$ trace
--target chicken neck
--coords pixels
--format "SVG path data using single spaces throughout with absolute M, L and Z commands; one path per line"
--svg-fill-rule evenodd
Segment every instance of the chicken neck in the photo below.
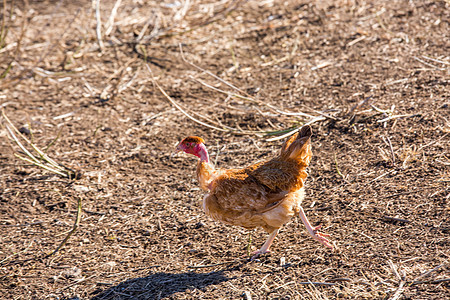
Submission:
M 201 159 L 199 160 L 204 162 L 209 163 L 209 156 L 206 147 L 203 143 L 199 143 L 201 144 L 196 145 L 195 151 L 193 154 Z

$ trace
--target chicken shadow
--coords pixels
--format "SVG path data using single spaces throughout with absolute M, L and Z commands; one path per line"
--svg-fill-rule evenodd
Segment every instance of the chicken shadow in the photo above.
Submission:
M 188 272 L 179 274 L 165 273 L 162 272 L 153 274 L 145 277 L 130 279 L 106 290 L 100 292 L 92 297 L 91 300 L 120 300 L 137 299 L 141 300 L 146 299 L 161 299 L 172 295 L 179 292 L 183 292 L 189 289 L 202 289 L 210 285 L 214 285 L 233 279 L 223 275 L 223 271 L 217 271 L 219 272 L 201 273 Z

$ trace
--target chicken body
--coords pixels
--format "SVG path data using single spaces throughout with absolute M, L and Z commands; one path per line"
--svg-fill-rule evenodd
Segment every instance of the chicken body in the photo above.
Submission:
M 280 227 L 289 221 L 294 216 L 299 214 L 310 234 L 317 240 L 331 248 L 325 234 L 317 233 L 318 227 L 312 228 L 304 214 L 301 204 L 304 197 L 304 182 L 307 176 L 306 170 L 311 160 L 312 155 L 310 138 L 312 129 L 308 126 L 304 126 L 300 132 L 290 137 L 284 144 L 278 156 L 268 161 L 253 165 L 243 169 L 215 170 L 210 163 L 203 143 L 186 142 L 198 150 L 187 151 L 183 145 L 184 141 L 197 137 L 188 137 L 180 143 L 179 149 L 200 157 L 197 167 L 197 175 L 201 188 L 207 192 L 203 200 L 203 208 L 207 215 L 215 220 L 249 229 L 261 227 L 270 234 L 268 239 L 261 249 L 253 254 L 257 255 L 267 253 Z
M 304 195 L 303 180 L 307 175 L 293 160 L 289 162 L 277 162 L 273 160 L 259 165 L 253 165 L 245 169 L 218 170 L 210 173 L 211 165 L 204 162 L 198 162 L 197 175 L 200 182 L 205 183 L 200 185 L 208 188 L 203 201 L 203 208 L 206 213 L 215 220 L 224 222 L 231 225 L 235 225 L 250 229 L 261 227 L 269 233 L 285 224 L 295 215 L 299 213 L 299 208 Z M 279 169 L 280 165 L 287 168 L 290 172 L 284 172 Z M 281 181 L 276 182 L 281 179 L 292 181 L 287 184 Z M 268 172 L 272 178 L 266 176 Z M 270 174 L 278 171 L 279 174 Z

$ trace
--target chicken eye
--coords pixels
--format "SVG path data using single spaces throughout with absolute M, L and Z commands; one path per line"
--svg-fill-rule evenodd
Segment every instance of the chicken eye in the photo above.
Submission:
M 186 142 L 186 146 L 189 147 L 192 145 L 188 142 L 187 144 Z

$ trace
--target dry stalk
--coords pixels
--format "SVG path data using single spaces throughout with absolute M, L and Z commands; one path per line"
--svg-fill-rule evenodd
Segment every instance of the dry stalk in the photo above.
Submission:
M 148 64 L 146 65 L 148 70 L 152 76 L 152 80 L 154 84 L 173 106 L 174 106 L 187 117 L 193 121 L 199 124 L 209 128 L 224 132 L 230 132 L 238 134 L 252 134 L 257 135 L 263 133 L 267 133 L 263 131 L 248 131 L 242 130 L 235 128 L 229 127 L 227 126 L 226 128 L 222 127 L 222 128 L 212 125 L 202 121 L 195 118 L 184 110 L 181 106 L 168 95 L 157 82 L 153 76 L 153 74 Z
M 388 263 L 392 270 L 394 274 L 399 280 L 400 281 L 399 286 L 394 294 L 390 299 L 391 300 L 398 300 L 401 296 L 402 292 L 403 294 L 405 284 L 406 284 L 405 276 L 401 276 L 398 271 L 397 266 L 390 260 L 388 260 Z
M 409 223 L 411 222 L 410 220 L 394 217 L 387 216 L 383 215 L 382 218 L 388 221 L 395 222 Z
M 174 106 L 187 117 L 193 121 L 199 124 L 209 128 L 224 132 L 228 132 L 229 130 L 217 127 L 201 121 L 193 117 L 189 114 L 178 104 L 164 91 L 154 78 L 152 72 L 150 68 L 147 63 L 147 68 L 150 73 L 151 75 L 152 73 L 152 80 L 154 84 L 160 91 L 169 101 L 173 106 Z
M 78 9 L 75 13 L 72 19 L 64 30 L 59 40 L 54 42 L 51 46 L 47 48 L 47 51 L 43 52 L 37 61 L 36 60 L 32 67 L 23 67 L 21 72 L 17 75 L 10 79 L 4 82 L 0 85 L 0 89 L 4 88 L 5 86 L 10 85 L 14 83 L 31 74 L 35 73 L 36 66 L 38 66 L 54 49 L 59 43 L 66 35 L 68 31 L 75 21 L 82 9 Z M 17 43 L 16 53 L 20 47 L 21 40 L 25 33 L 27 27 L 23 24 L 28 24 L 28 20 L 24 20 L 24 22 L 22 25 L 22 29 L 21 36 Z M 41 34 L 44 28 L 38 33 Z M 17 58 L 14 60 L 17 61 Z
M 401 281 L 400 282 L 399 286 L 394 294 L 390 299 L 391 300 L 398 300 L 401 296 L 403 292 L 405 284 L 405 281 L 403 280 Z
M 28 246 L 23 250 L 12 254 L 12 255 L 7 256 L 7 257 L 0 261 L 0 265 L 1 265 L 6 261 L 13 257 L 22 253 L 24 253 L 28 251 L 31 246 L 33 242 L 33 239 Z
M 234 98 L 237 98 L 251 102 L 261 106 L 264 106 L 279 114 L 288 116 L 305 117 L 310 119 L 303 124 L 288 129 L 272 131 L 244 131 L 240 129 L 232 129 L 241 134 L 257 134 L 263 133 L 267 135 L 275 135 L 281 134 L 283 135 L 267 139 L 268 142 L 280 140 L 298 132 L 302 126 L 309 125 L 319 121 L 322 121 L 328 119 L 337 119 L 324 113 L 319 113 L 319 116 L 316 116 L 302 112 L 286 112 L 270 104 L 253 98 L 247 95 L 243 96 L 246 93 L 237 87 L 214 74 L 187 60 L 184 54 L 181 43 L 179 46 L 182 59 L 185 63 L 210 76 L 236 91 L 235 92 L 231 92 L 220 89 L 193 77 L 194 76 L 188 76 L 193 80 L 213 90 Z M 257 111 L 260 108 L 256 107 Z
M 82 200 L 80 196 L 78 199 L 78 201 L 77 212 L 75 221 L 73 227 L 68 233 L 64 239 L 56 249 L 52 252 L 44 257 L 45 258 L 47 258 L 57 253 L 67 242 L 71 236 L 77 229 L 79 227 L 80 219 L 81 221 L 82 209 Z
M 73 170 L 55 161 L 48 156 L 45 152 L 41 150 L 34 144 L 29 140 L 16 128 L 5 114 L 4 110 L 2 110 L 2 115 L 6 123 L 2 122 L 2 124 L 5 128 L 9 134 L 9 138 L 18 146 L 25 155 L 25 156 L 20 155 L 16 153 L 13 154 L 20 159 L 28 162 L 34 165 L 56 174 L 62 177 L 67 178 L 71 180 L 81 179 L 81 173 Z M 37 155 L 34 154 L 25 147 L 27 145 L 33 149 L 37 154 Z M 55 139 L 51 142 L 54 143 Z
M 307 285 L 311 285 L 316 286 L 314 285 L 325 286 L 332 286 L 336 285 L 336 283 L 324 282 L 313 282 L 309 281 L 307 282 L 296 282 L 296 284 Z
M 414 279 L 410 284 L 411 285 L 417 284 L 420 283 L 429 282 L 427 281 L 421 281 L 419 280 L 427 276 L 428 276 L 432 273 L 438 270 L 446 264 L 448 262 L 444 262 L 446 263 L 439 265 L 436 267 L 423 273 Z
M 11 60 L 6 68 L 0 75 L 0 79 L 5 78 L 10 71 L 12 67 L 14 62 L 18 59 L 20 52 L 21 45 L 23 38 L 24 38 L 28 23 L 28 19 L 26 15 L 25 15 L 22 22 L 20 35 L 16 43 L 16 47 L 14 56 Z M 5 40 L 9 30 L 5 22 L 6 18 L 6 1 L 4 1 L 3 6 L 4 9 L 2 22 L 0 30 L 0 49 L 4 48 L 6 44 Z M 11 22 L 13 18 L 14 2 L 15 1 L 11 1 L 11 7 L 9 17 L 9 22 Z M 24 4 L 27 5 L 27 3 Z
M 421 63 L 434 69 L 442 71 L 446 70 L 446 68 L 441 68 L 436 66 L 421 59 L 415 56 L 412 57 L 412 58 Z
M 410 285 L 427 284 L 440 284 L 446 282 L 450 282 L 450 278 L 444 278 L 442 279 L 433 280 L 425 281 L 421 281 L 411 282 Z
M 7 11 L 6 0 L 3 0 L 3 16 L 0 29 L 0 49 L 4 48 L 6 44 L 6 37 L 8 33 L 9 28 L 6 25 L 6 19 Z M 10 21 L 11 21 L 12 13 L 12 9 L 11 12 L 9 20 Z
M 101 30 L 102 25 L 100 13 L 100 0 L 95 0 L 95 7 L 96 25 L 96 34 L 99 47 L 101 52 L 103 52 L 104 46 L 102 39 L 102 35 Z
M 207 74 L 211 76 L 221 82 L 235 90 L 243 94 L 247 94 L 241 90 L 233 85 L 224 80 L 210 72 L 200 67 L 189 61 L 185 58 L 184 53 L 182 49 L 182 45 L 180 44 L 179 43 L 180 53 L 182 58 L 184 62 Z M 262 101 L 258 101 L 250 98 L 247 98 L 258 103 L 263 103 Z
M 178 32 L 173 32 L 176 26 L 180 20 L 184 17 L 187 12 L 188 8 L 190 4 L 190 1 L 185 1 L 184 4 L 178 12 L 173 17 L 175 25 L 168 28 L 158 34 L 152 34 L 152 37 L 167 37 L 186 34 L 187 33 L 192 32 L 200 28 L 208 25 L 215 22 L 219 21 L 221 17 L 226 15 L 230 13 L 234 10 L 238 8 L 240 4 L 246 2 L 242 0 L 235 0 L 231 1 L 220 1 L 223 2 L 232 2 L 221 10 L 217 12 L 206 20 L 197 24 L 198 25 L 192 24 L 189 29 Z
M 122 0 L 117 0 L 112 10 L 109 18 L 105 26 L 106 30 L 105 31 L 105 36 L 107 36 L 111 33 L 114 26 L 114 20 L 117 13 L 117 11 L 120 5 Z

